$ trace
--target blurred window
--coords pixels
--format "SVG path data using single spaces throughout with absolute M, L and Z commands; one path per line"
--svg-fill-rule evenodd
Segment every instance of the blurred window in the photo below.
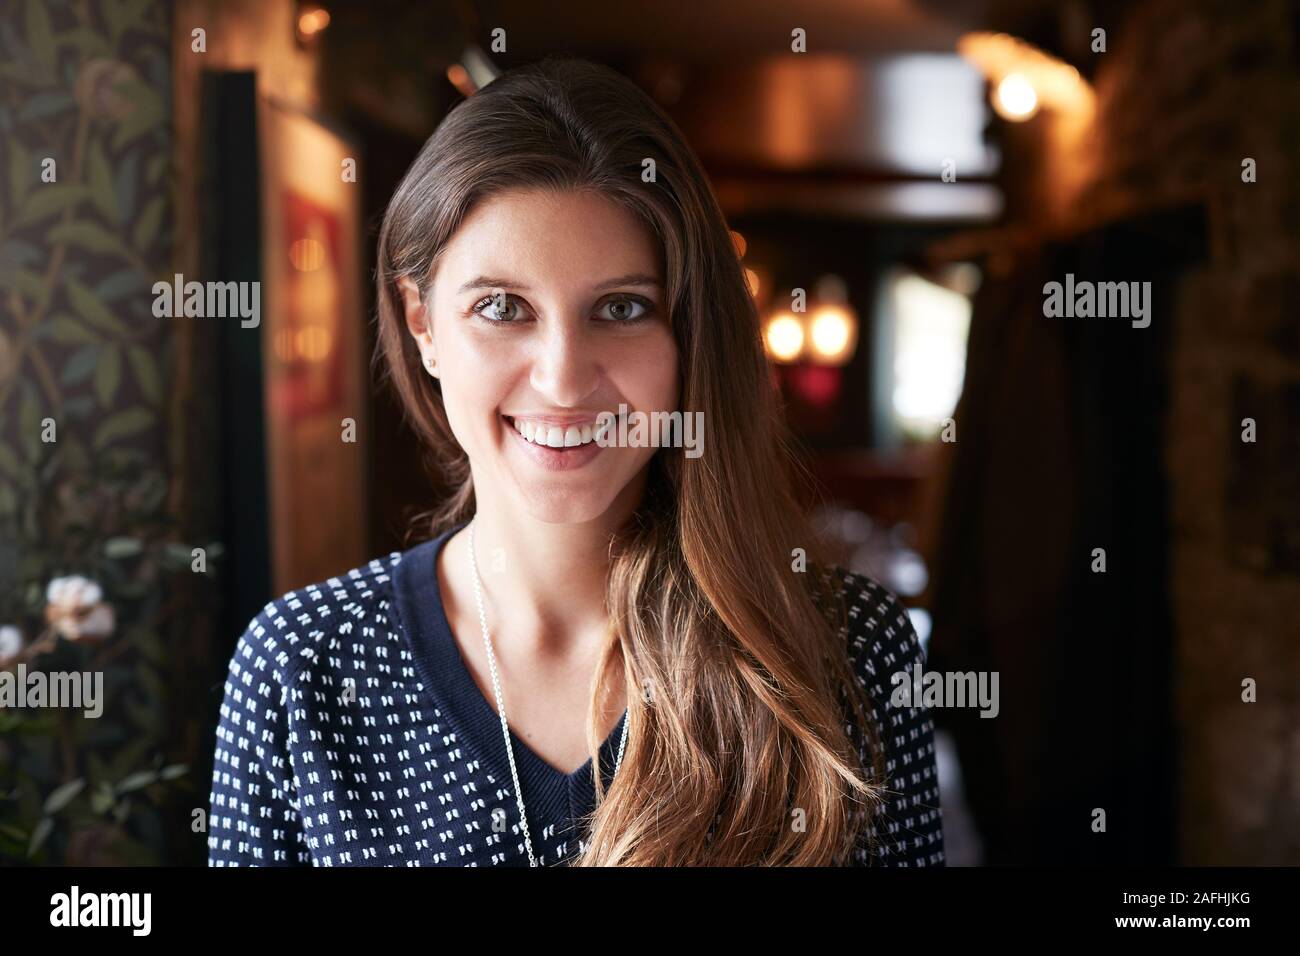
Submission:
M 892 361 L 889 368 L 891 429 L 909 438 L 922 440 L 938 438 L 944 420 L 953 414 L 962 390 L 973 293 L 978 281 L 978 269 L 969 263 L 949 268 L 941 285 L 907 269 L 895 269 L 884 279 L 883 304 Z

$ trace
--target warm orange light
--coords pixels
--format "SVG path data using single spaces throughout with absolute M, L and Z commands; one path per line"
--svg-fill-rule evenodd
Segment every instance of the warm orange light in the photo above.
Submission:
M 467 97 L 472 96 L 476 89 L 467 70 L 460 63 L 452 63 L 447 67 L 446 74 L 449 82 L 463 95 Z
M 745 275 L 746 283 L 749 289 L 751 296 L 756 300 L 760 299 L 763 283 L 759 272 L 751 268 L 745 268 Z
M 313 37 L 325 29 L 330 24 L 330 15 L 323 7 L 311 5 L 305 7 L 300 11 L 297 22 L 297 27 L 300 37 L 305 40 Z
M 289 257 L 294 268 L 300 271 L 307 272 L 314 271 L 320 268 L 324 262 L 324 247 L 318 240 L 310 238 L 301 238 L 292 243 L 289 250 Z
M 274 349 L 278 358 L 285 363 L 308 362 L 319 362 L 329 357 L 332 351 L 333 339 L 330 329 L 318 326 L 308 326 L 279 330 L 274 339 Z
M 1039 107 L 1063 111 L 1080 112 L 1092 111 L 1095 100 L 1093 89 L 1074 67 L 1023 40 L 1007 34 L 978 31 L 963 35 L 956 46 L 959 54 L 983 73 L 994 87 L 993 105 L 1000 115 L 1013 120 L 1027 119 Z
M 993 99 L 994 108 L 1003 118 L 1013 121 L 1023 121 L 1032 117 L 1038 110 L 1038 96 L 1031 82 L 1022 73 L 1010 73 L 998 83 Z
M 802 323 L 791 313 L 783 312 L 775 315 L 768 321 L 765 332 L 765 341 L 768 353 L 776 361 L 786 363 L 795 361 L 803 351 L 805 337 Z
M 853 354 L 857 335 L 857 320 L 851 309 L 841 304 L 829 304 L 817 308 L 810 316 L 810 335 L 812 351 L 818 364 L 835 365 L 845 364 Z

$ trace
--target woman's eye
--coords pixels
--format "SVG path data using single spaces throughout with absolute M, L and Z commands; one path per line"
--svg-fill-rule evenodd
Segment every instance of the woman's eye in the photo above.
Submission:
M 650 310 L 651 306 L 648 302 L 627 296 L 620 296 L 608 300 L 597 313 L 612 321 L 619 322 L 631 322 L 645 317 Z
M 518 317 L 519 306 L 514 296 L 504 293 L 496 293 L 480 300 L 473 307 L 474 312 L 492 322 L 509 322 L 516 321 Z

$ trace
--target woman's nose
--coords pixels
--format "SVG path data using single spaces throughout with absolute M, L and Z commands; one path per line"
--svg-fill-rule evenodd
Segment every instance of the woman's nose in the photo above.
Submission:
M 555 322 L 546 325 L 546 331 L 542 339 L 536 343 L 540 350 L 534 357 L 530 379 L 530 383 L 537 392 L 558 406 L 577 407 L 598 389 L 600 374 L 600 362 L 592 341 L 579 330 L 565 323 Z

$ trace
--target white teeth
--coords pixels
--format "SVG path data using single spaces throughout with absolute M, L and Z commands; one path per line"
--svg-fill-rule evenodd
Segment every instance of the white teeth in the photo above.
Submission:
M 584 445 L 598 439 L 604 432 L 608 431 L 608 427 L 593 423 L 576 424 L 565 427 L 515 418 L 513 422 L 514 429 L 526 440 L 543 447 L 566 448 Z

